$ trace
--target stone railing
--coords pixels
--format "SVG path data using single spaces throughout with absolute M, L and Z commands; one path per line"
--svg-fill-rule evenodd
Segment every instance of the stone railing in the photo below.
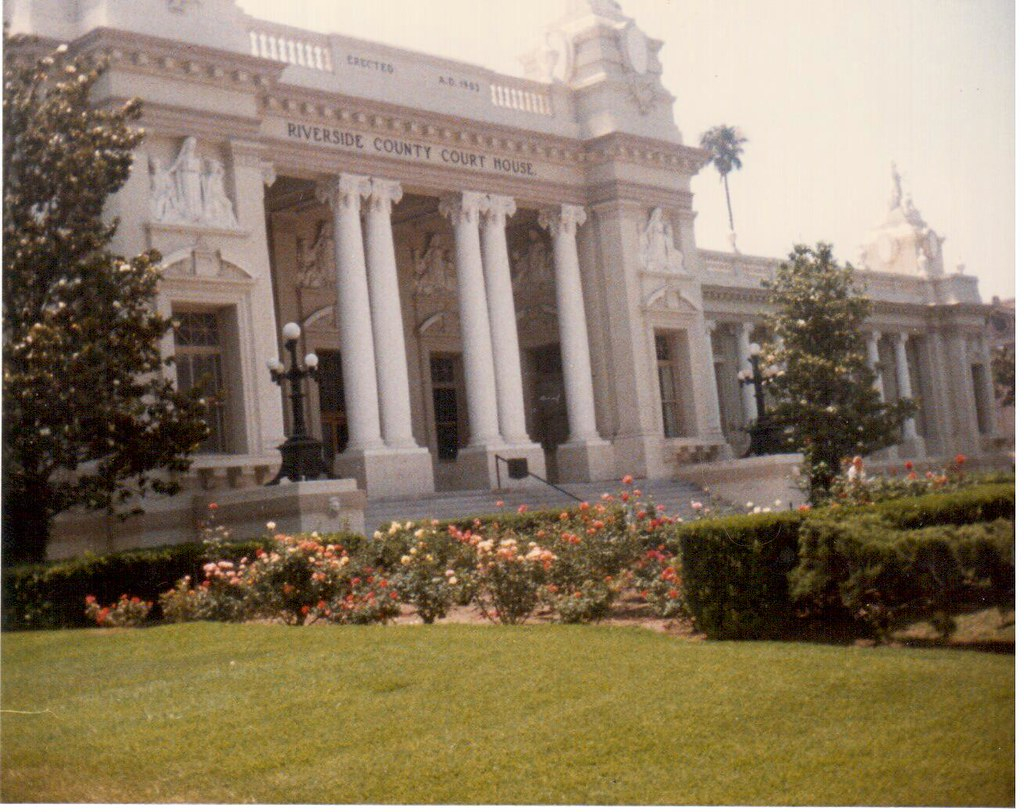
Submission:
M 749 256 L 724 252 L 717 252 L 704 250 L 700 251 L 703 258 L 707 277 L 729 277 L 745 279 L 758 284 L 761 279 L 770 279 L 781 261 L 769 258 Z
M 553 112 L 550 93 L 539 89 L 541 88 L 532 89 L 507 83 L 499 85 L 493 81 L 490 85 L 491 93 L 491 101 L 494 106 L 540 115 L 552 116 Z
M 277 29 L 262 25 L 259 29 L 254 28 L 249 31 L 251 55 L 259 57 L 268 58 L 281 62 L 327 72 L 333 72 L 331 53 L 327 37 L 318 37 L 307 32 L 298 35 L 290 29 Z

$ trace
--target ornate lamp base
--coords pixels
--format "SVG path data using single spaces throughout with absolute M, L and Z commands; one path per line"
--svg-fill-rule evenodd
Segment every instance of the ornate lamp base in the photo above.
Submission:
M 325 458 L 321 441 L 307 436 L 294 436 L 278 447 L 282 455 L 282 464 L 277 476 L 266 485 L 276 485 L 285 478 L 292 482 L 308 481 L 323 478 L 332 479 L 332 472 Z

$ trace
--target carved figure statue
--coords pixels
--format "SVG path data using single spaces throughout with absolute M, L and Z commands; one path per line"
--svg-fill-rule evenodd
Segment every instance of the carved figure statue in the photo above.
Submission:
M 169 170 L 175 177 L 179 207 L 186 220 L 200 220 L 203 214 L 202 193 L 202 161 L 196 154 L 196 137 L 187 137 L 179 154 Z
M 224 182 L 224 165 L 217 159 L 207 159 L 205 172 L 201 178 L 201 187 L 203 206 L 203 221 L 212 225 L 229 228 L 238 227 L 232 204 L 225 191 Z
M 929 261 L 922 247 L 918 247 L 916 254 L 916 264 L 918 272 L 921 276 L 929 276 Z
M 455 290 L 454 265 L 439 233 L 434 233 L 429 236 L 426 246 L 422 250 L 413 252 L 415 278 L 414 283 L 415 294 L 426 295 Z
M 531 229 L 527 233 L 528 242 L 525 248 L 515 251 L 512 257 L 512 280 L 514 289 L 518 290 L 524 287 L 541 286 L 550 283 L 553 279 L 553 267 L 551 254 L 547 245 L 538 231 Z
M 177 203 L 177 197 L 174 178 L 169 169 L 165 167 L 163 161 L 157 158 L 150 157 L 149 162 L 151 182 L 151 194 L 150 198 L 151 216 L 154 221 L 161 222 L 175 221 L 180 219 Z
M 224 228 L 238 228 L 232 202 L 225 191 L 225 170 L 222 162 L 212 158 L 205 161 L 197 154 L 195 137 L 187 137 L 174 161 L 166 169 L 160 159 L 150 159 L 151 193 L 150 205 L 151 215 L 155 222 L 177 224 L 201 224 Z
M 891 171 L 893 184 L 890 199 L 890 210 L 896 210 L 901 206 L 902 200 L 902 189 L 901 176 L 898 170 L 895 162 L 891 162 Z
M 683 271 L 683 259 L 682 254 L 675 246 L 673 237 L 668 223 L 664 220 L 661 208 L 657 207 L 651 212 L 647 225 L 642 233 L 640 243 L 640 253 L 641 265 L 644 270 L 655 272 L 678 271 Z
M 324 287 L 336 278 L 336 262 L 334 254 L 334 245 L 333 230 L 329 220 L 321 220 L 317 226 L 312 244 L 307 248 L 304 238 L 299 237 L 297 241 L 298 267 L 298 283 L 302 288 L 315 289 Z

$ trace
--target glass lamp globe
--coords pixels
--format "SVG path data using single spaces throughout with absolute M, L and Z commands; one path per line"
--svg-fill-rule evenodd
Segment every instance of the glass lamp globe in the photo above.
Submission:
M 315 369 L 318 365 L 319 361 L 317 354 L 312 353 L 305 355 L 304 361 L 306 366 L 311 369 Z
M 286 340 L 297 340 L 301 334 L 301 329 L 297 323 L 293 322 L 289 322 L 283 327 L 282 334 Z

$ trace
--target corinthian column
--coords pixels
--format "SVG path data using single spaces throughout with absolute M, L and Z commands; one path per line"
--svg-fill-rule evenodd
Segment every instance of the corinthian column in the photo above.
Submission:
M 874 374 L 874 387 L 878 392 L 880 397 L 884 402 L 884 393 L 882 375 L 880 367 L 879 343 L 881 336 L 880 331 L 872 331 L 868 336 L 866 344 L 867 356 L 867 361 L 870 368 Z
M 345 391 L 345 406 L 349 429 L 349 450 L 373 449 L 383 446 L 381 437 L 374 349 L 363 242 L 360 219 L 361 200 L 371 192 L 368 177 L 343 174 L 317 185 L 317 198 L 331 205 L 334 216 L 335 252 L 337 272 L 337 305 L 341 344 L 340 350 Z
M 456 246 L 456 264 L 461 332 L 470 428 L 470 445 L 482 445 L 501 441 L 498 420 L 493 352 L 481 253 L 479 226 L 480 211 L 486 200 L 486 195 L 476 192 L 464 192 L 447 195 L 440 200 L 439 212 L 452 221 Z
M 542 210 L 538 217 L 539 225 L 550 232 L 553 243 L 554 265 L 560 341 L 570 433 L 568 442 L 575 443 L 598 439 L 596 424 L 591 364 L 575 231 L 586 219 L 585 211 L 581 206 L 563 205 L 556 208 Z
M 408 375 L 391 219 L 391 207 L 403 197 L 400 183 L 373 178 L 370 185 L 369 201 L 365 217 L 366 252 L 369 278 L 369 291 L 373 328 L 373 340 L 376 353 L 376 377 L 380 395 L 379 404 L 384 440 L 389 447 L 415 447 L 412 433 Z
M 912 390 L 906 350 L 906 344 L 908 337 L 906 333 L 900 333 L 896 338 L 895 344 L 896 370 L 897 385 L 899 397 L 908 399 L 912 397 Z M 907 441 L 917 439 L 916 422 L 911 415 L 903 421 L 903 440 Z
M 530 442 L 526 429 L 519 345 L 506 236 L 506 219 L 516 211 L 515 202 L 510 196 L 488 195 L 481 211 L 483 263 L 495 372 L 497 407 L 501 434 L 509 445 L 520 445 Z

